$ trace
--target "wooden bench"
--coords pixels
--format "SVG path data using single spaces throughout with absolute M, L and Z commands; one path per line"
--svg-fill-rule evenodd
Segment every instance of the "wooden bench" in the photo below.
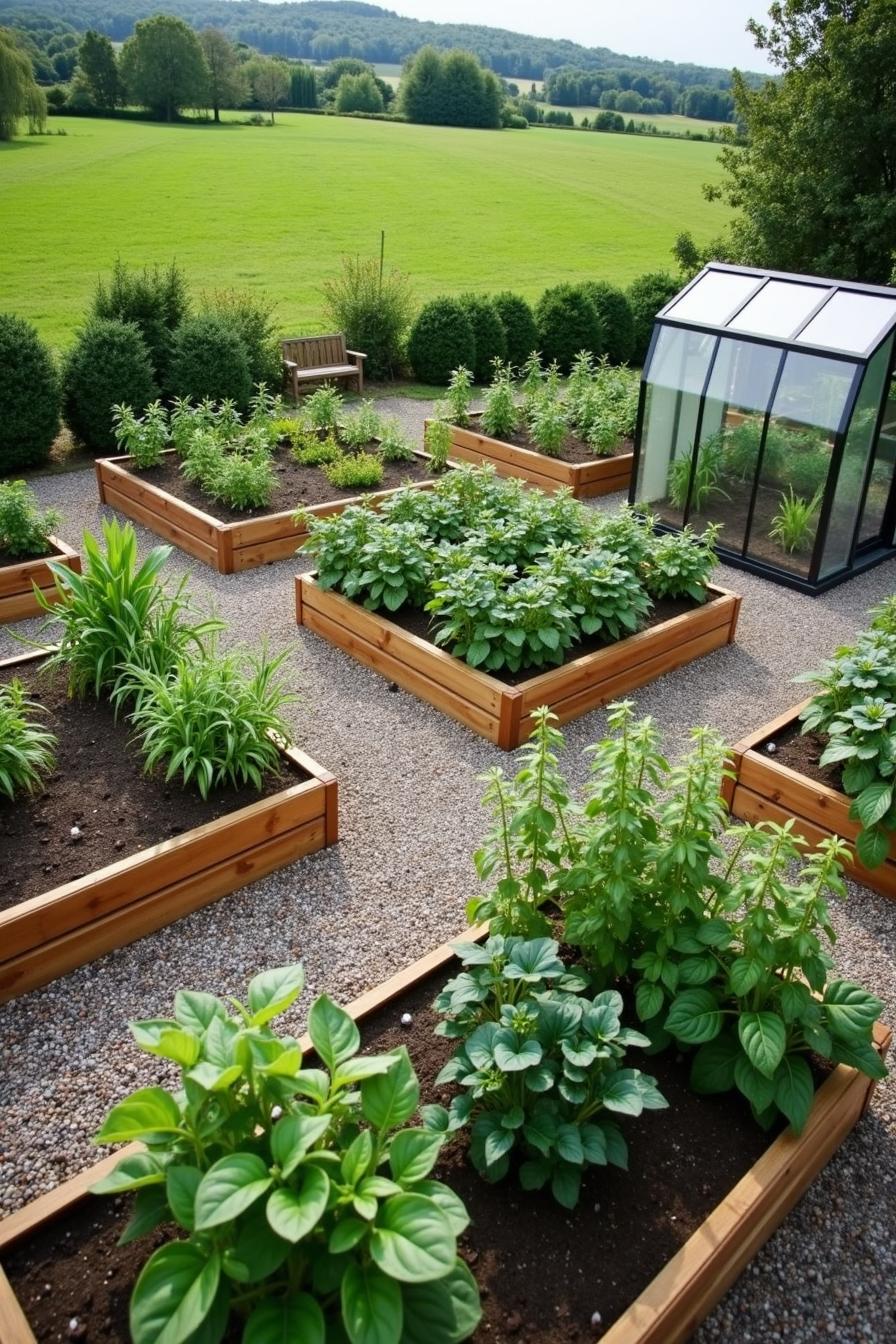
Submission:
M 282 344 L 284 381 L 290 384 L 294 400 L 298 400 L 300 383 L 340 380 L 355 380 L 359 394 L 363 389 L 363 363 L 367 355 L 346 349 L 344 334 L 334 334 L 322 336 L 286 339 Z

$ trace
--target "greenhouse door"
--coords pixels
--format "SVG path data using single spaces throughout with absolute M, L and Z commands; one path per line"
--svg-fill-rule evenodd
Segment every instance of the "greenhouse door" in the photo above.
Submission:
M 896 503 L 896 394 L 891 390 L 886 407 L 868 485 L 868 489 L 857 538 L 856 549 L 865 551 L 893 544 Z

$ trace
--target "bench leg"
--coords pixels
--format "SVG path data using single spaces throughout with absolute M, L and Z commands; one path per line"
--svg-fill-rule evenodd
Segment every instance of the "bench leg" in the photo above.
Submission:
M 358 394 L 361 395 L 363 391 L 363 363 L 359 362 L 357 366 L 357 384 Z

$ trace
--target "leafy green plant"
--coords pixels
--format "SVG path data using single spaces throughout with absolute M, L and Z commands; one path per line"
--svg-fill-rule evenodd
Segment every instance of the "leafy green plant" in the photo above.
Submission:
M 413 445 L 395 418 L 381 424 L 379 454 L 384 462 L 404 462 L 413 461 L 415 457 L 415 451 Z
M 331 430 L 322 438 L 317 431 L 296 427 L 292 437 L 292 447 L 293 455 L 298 463 L 304 466 L 320 466 L 340 460 L 344 451 Z
M 381 483 L 383 478 L 383 462 L 378 454 L 358 452 L 346 454 L 339 459 L 322 466 L 324 473 L 331 484 L 341 489 L 360 488 L 370 488 Z
M 331 430 L 336 431 L 343 407 L 343 396 L 333 384 L 324 384 L 306 397 L 302 408 L 304 416 L 311 428 L 324 431 Z
M 173 334 L 170 368 L 171 389 L 178 397 L 207 398 L 218 401 L 224 398 L 230 398 L 241 412 L 247 408 L 252 394 L 253 376 L 246 347 L 236 326 L 226 318 L 212 312 L 206 312 L 185 319 Z
M 133 1344 L 220 1339 L 230 1324 L 247 1344 L 279 1340 L 347 1339 L 350 1344 L 395 1344 L 424 1337 L 433 1344 L 458 1344 L 473 1333 L 481 1316 L 476 1284 L 457 1252 L 456 1239 L 469 1223 L 462 1201 L 430 1175 L 443 1142 L 441 1135 L 406 1125 L 418 1107 L 419 1085 L 405 1048 L 380 1056 L 360 1055 L 360 1032 L 350 1017 L 324 994 L 312 1004 L 307 1022 L 316 1057 L 308 1068 L 295 1037 L 276 1034 L 269 1025 L 297 1000 L 305 982 L 301 965 L 266 970 L 250 981 L 246 1003 L 231 1000 L 236 1012 L 208 993 L 182 990 L 175 996 L 174 1017 L 131 1023 L 131 1031 L 141 1050 L 170 1061 L 180 1069 L 180 1088 L 143 1087 L 113 1107 L 94 1140 L 102 1145 L 142 1141 L 147 1150 L 126 1156 L 92 1191 L 106 1196 L 136 1191 L 133 1214 L 121 1241 L 131 1241 L 162 1225 L 174 1225 L 178 1233 L 152 1253 L 136 1281 L 129 1309 Z
M 881 1002 L 857 985 L 833 978 L 828 898 L 845 894 L 838 864 L 846 852 L 842 841 L 830 840 L 804 859 L 805 842 L 788 825 L 730 826 L 720 788 L 727 757 L 725 741 L 709 729 L 694 729 L 690 751 L 674 767 L 662 756 L 657 731 L 649 718 L 636 721 L 630 701 L 609 707 L 609 736 L 592 748 L 590 777 L 580 806 L 556 766 L 563 739 L 544 708 L 535 717 L 534 737 L 517 780 L 506 782 L 500 771 L 490 774 L 487 800 L 496 822 L 476 862 L 493 888 L 468 912 L 505 936 L 538 931 L 548 900 L 563 909 L 563 940 L 579 949 L 601 983 L 634 975 L 636 1010 L 653 1045 L 693 1048 L 692 1085 L 702 1093 L 737 1089 L 748 1099 L 759 1123 L 768 1124 L 781 1112 L 799 1131 L 811 1106 L 815 1086 L 806 1056 L 810 1052 L 850 1064 L 876 1079 L 886 1074 L 871 1037 Z
M 772 520 L 772 525 L 769 530 L 769 537 L 778 543 L 789 554 L 806 552 L 811 549 L 814 540 L 816 527 L 816 515 L 821 502 L 821 496 L 819 492 L 809 500 L 795 494 L 791 486 L 787 492 L 780 495 L 778 510 Z
M 482 383 L 489 377 L 495 360 L 505 360 L 508 355 L 507 335 L 501 318 L 494 304 L 488 296 L 466 293 L 460 296 L 459 301 L 473 329 L 475 348 L 475 362 L 470 366 L 475 380 Z
M 201 658 L 181 657 L 164 675 L 139 666 L 127 667 L 114 697 L 117 705 L 135 701 L 129 717 L 138 737 L 147 773 L 167 765 L 166 782 L 179 775 L 186 786 L 194 783 L 203 798 L 225 786 L 236 788 L 249 784 L 261 791 L 267 776 L 279 772 L 280 759 L 276 743 L 289 741 L 289 729 L 281 713 L 284 706 L 297 700 L 276 677 L 289 655 L 288 650 L 270 660 L 264 651 L 251 656 L 237 650 L 222 652 L 212 644 Z
M 21 682 L 16 678 L 0 687 L 0 792 L 12 801 L 22 793 L 34 793 L 54 767 L 56 739 L 54 735 L 35 721 L 37 715 L 45 711 L 41 705 L 28 697 Z
M 46 555 L 51 548 L 50 536 L 59 524 L 61 515 L 55 510 L 40 511 L 36 497 L 23 480 L 0 481 L 0 552 L 12 558 Z
M 896 636 L 896 593 L 888 597 L 871 609 L 871 629 L 881 631 L 885 634 Z
M 465 366 L 460 365 L 452 371 L 446 393 L 436 408 L 438 417 L 461 427 L 467 426 L 469 422 L 469 412 L 473 394 L 471 373 Z
M 59 638 L 59 649 L 44 662 L 44 667 L 65 670 L 71 695 L 114 693 L 126 671 L 138 667 L 163 675 L 181 658 L 201 653 L 205 637 L 221 628 L 221 622 L 211 618 L 199 620 L 186 590 L 186 576 L 169 592 L 159 580 L 160 572 L 171 554 L 172 546 L 156 546 L 138 567 L 136 532 L 130 524 L 121 527 L 114 519 L 103 519 L 103 548 L 90 532 L 83 535 L 83 573 L 76 573 L 61 563 L 49 560 L 56 591 L 53 603 L 39 591 L 36 598 L 50 617 L 43 627 Z
M 91 318 L 80 331 L 73 345 L 66 353 L 62 367 L 63 414 L 66 422 L 76 439 L 100 456 L 115 451 L 115 437 L 113 423 L 114 407 L 127 402 L 139 415 L 159 394 L 149 351 L 137 327 L 122 321 Z
M 689 597 L 700 604 L 706 601 L 708 579 L 719 562 L 714 548 L 720 531 L 720 524 L 711 524 L 698 536 L 689 526 L 678 532 L 659 535 L 652 538 L 645 564 L 645 584 L 648 592 L 653 599 Z
M 441 297 L 424 304 L 413 324 L 408 338 L 408 359 L 417 378 L 424 382 L 447 386 L 452 371 L 462 365 L 467 368 L 473 368 L 476 358 L 476 342 L 472 324 L 462 305 L 451 297 Z
M 522 395 L 522 401 L 524 417 L 528 420 L 535 403 L 543 390 L 545 379 L 545 373 L 540 352 L 533 348 L 520 369 L 519 384 Z
M 568 433 L 569 427 L 566 413 L 560 399 L 547 390 L 533 403 L 528 416 L 528 424 L 530 439 L 544 455 L 555 457 L 559 456 Z
M 339 429 L 339 438 L 351 448 L 359 450 L 381 435 L 382 424 L 380 416 L 371 400 L 365 400 L 355 412 L 344 419 Z
M 222 453 L 210 473 L 202 481 L 203 487 L 212 497 L 226 504 L 228 508 L 238 511 L 269 507 L 277 482 L 268 451 L 263 446 L 248 452 L 231 451 Z
M 47 459 L 60 427 L 60 378 L 50 350 L 30 323 L 11 313 L 1 313 L 0 318 L 0 476 L 15 470 L 38 465 Z
M 148 405 L 143 416 L 136 416 L 131 407 L 125 404 L 112 406 L 112 422 L 118 450 L 130 455 L 134 467 L 138 470 L 145 470 L 160 465 L 162 452 L 165 448 L 169 437 L 168 414 L 160 402 L 156 400 Z
M 637 1117 L 646 1109 L 661 1109 L 667 1105 L 652 1078 L 622 1064 L 628 1047 L 650 1045 L 647 1036 L 622 1026 L 622 997 L 615 989 L 589 995 L 589 976 L 565 970 L 556 940 L 493 936 L 483 944 L 453 944 L 464 970 L 447 984 L 433 1005 L 445 1017 L 435 1030 L 460 1042 L 453 1057 L 437 1076 L 436 1085 L 457 1081 L 463 1089 L 448 1109 L 433 1104 L 423 1109 L 426 1127 L 444 1134 L 471 1124 L 470 1156 L 476 1169 L 490 1182 L 506 1176 L 514 1151 L 524 1158 L 519 1169 L 520 1184 L 528 1191 L 550 1185 L 554 1198 L 566 1208 L 575 1208 L 587 1165 L 627 1167 L 627 1145 L 614 1115 Z
M 482 427 L 487 434 L 497 438 L 507 438 L 515 433 L 520 424 L 520 413 L 516 405 L 510 370 L 509 366 L 496 363 L 493 381 L 486 391 L 481 419 Z
M 428 470 L 433 474 L 439 474 L 446 471 L 452 444 L 451 426 L 446 421 L 439 419 L 434 419 L 427 422 L 424 437 L 424 450 L 429 456 Z
M 396 268 L 383 272 L 379 258 L 344 256 L 341 262 L 341 271 L 322 285 L 328 318 L 334 330 L 344 332 L 349 347 L 366 353 L 366 370 L 371 379 L 382 380 L 394 377 L 401 365 L 403 340 L 414 315 L 415 301 L 409 278 Z
M 704 440 L 700 445 L 695 470 L 693 466 L 693 452 L 674 458 L 670 465 L 667 488 L 669 498 L 676 508 L 683 510 L 690 499 L 690 511 L 703 514 L 714 495 L 724 498 L 730 497 L 719 484 L 724 468 L 724 439 L 720 432 Z

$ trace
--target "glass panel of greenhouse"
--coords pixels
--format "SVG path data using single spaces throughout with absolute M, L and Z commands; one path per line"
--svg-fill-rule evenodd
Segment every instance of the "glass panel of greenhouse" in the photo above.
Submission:
M 712 264 L 658 314 L 642 380 L 631 502 L 651 511 L 660 530 L 717 525 L 719 555 L 727 561 L 803 591 L 821 591 L 896 553 L 896 395 L 893 382 L 896 321 L 896 289 Z

